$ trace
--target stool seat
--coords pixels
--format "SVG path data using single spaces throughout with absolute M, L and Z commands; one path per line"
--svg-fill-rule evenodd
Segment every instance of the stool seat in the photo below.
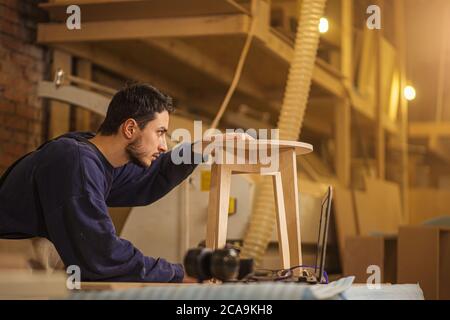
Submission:
M 221 141 L 202 140 L 203 148 L 204 149 L 208 146 L 219 146 L 226 147 L 227 142 L 234 141 L 234 148 L 237 150 L 242 149 L 249 150 L 253 144 L 259 148 L 266 147 L 278 147 L 280 150 L 293 149 L 295 150 L 296 155 L 302 155 L 310 153 L 313 151 L 313 147 L 311 144 L 303 142 L 286 140 L 271 140 L 259 139 L 257 140 L 247 140 L 236 143 L 236 140 L 219 140 Z

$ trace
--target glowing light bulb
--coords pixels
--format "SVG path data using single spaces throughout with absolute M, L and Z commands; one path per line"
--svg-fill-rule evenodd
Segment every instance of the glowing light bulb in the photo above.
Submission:
M 410 86 L 406 86 L 404 90 L 404 96 L 406 100 L 411 101 L 415 99 L 416 97 L 416 91 L 414 87 Z
M 324 33 L 328 32 L 329 28 L 329 22 L 327 18 L 323 17 L 320 19 L 319 26 L 319 31 L 320 33 Z

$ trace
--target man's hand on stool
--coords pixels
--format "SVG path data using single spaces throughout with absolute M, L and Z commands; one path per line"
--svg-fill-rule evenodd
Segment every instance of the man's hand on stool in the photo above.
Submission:
M 240 141 L 252 141 L 256 140 L 255 138 L 250 135 L 246 133 L 227 133 L 223 134 L 219 134 L 206 136 L 203 140 L 204 143 L 205 141 L 210 143 L 228 141 L 233 140 L 237 142 Z M 211 154 L 214 158 L 215 154 L 215 149 L 211 149 Z M 199 142 L 201 141 L 195 141 L 194 145 Z
M 206 142 L 207 141 L 224 141 L 233 140 L 240 141 L 251 140 L 255 140 L 255 138 L 246 133 L 226 133 L 224 134 L 218 134 L 205 137 Z

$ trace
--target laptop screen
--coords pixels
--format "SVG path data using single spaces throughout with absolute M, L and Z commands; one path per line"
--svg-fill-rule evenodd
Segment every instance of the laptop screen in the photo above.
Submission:
M 326 253 L 326 249 L 328 233 L 328 228 L 331 209 L 332 193 L 332 188 L 330 185 L 322 201 L 321 206 L 321 213 L 319 227 L 319 233 L 317 245 L 317 252 L 315 268 L 315 274 L 319 284 L 322 280 L 325 264 Z

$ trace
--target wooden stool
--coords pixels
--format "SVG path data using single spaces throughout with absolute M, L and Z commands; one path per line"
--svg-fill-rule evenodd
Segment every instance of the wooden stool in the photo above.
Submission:
M 313 149 L 312 145 L 300 142 L 275 140 L 258 140 L 247 142 L 243 146 L 236 143 L 231 155 L 239 157 L 239 151 L 244 154 L 243 164 L 238 164 L 238 162 L 212 163 L 206 242 L 206 247 L 214 249 L 223 247 L 226 243 L 228 212 L 230 189 L 231 175 L 242 173 L 256 173 L 266 175 L 272 175 L 275 195 L 277 218 L 278 239 L 283 268 L 287 268 L 302 264 L 301 243 L 299 214 L 297 176 L 296 156 L 310 153 Z M 273 150 L 268 155 L 266 159 L 258 157 L 256 163 L 248 164 L 251 150 L 251 143 L 259 149 L 264 147 Z M 274 169 L 269 169 L 267 158 L 274 155 L 274 150 L 278 152 L 278 166 Z M 223 143 L 215 148 L 226 148 Z M 224 154 L 230 153 L 228 148 Z

